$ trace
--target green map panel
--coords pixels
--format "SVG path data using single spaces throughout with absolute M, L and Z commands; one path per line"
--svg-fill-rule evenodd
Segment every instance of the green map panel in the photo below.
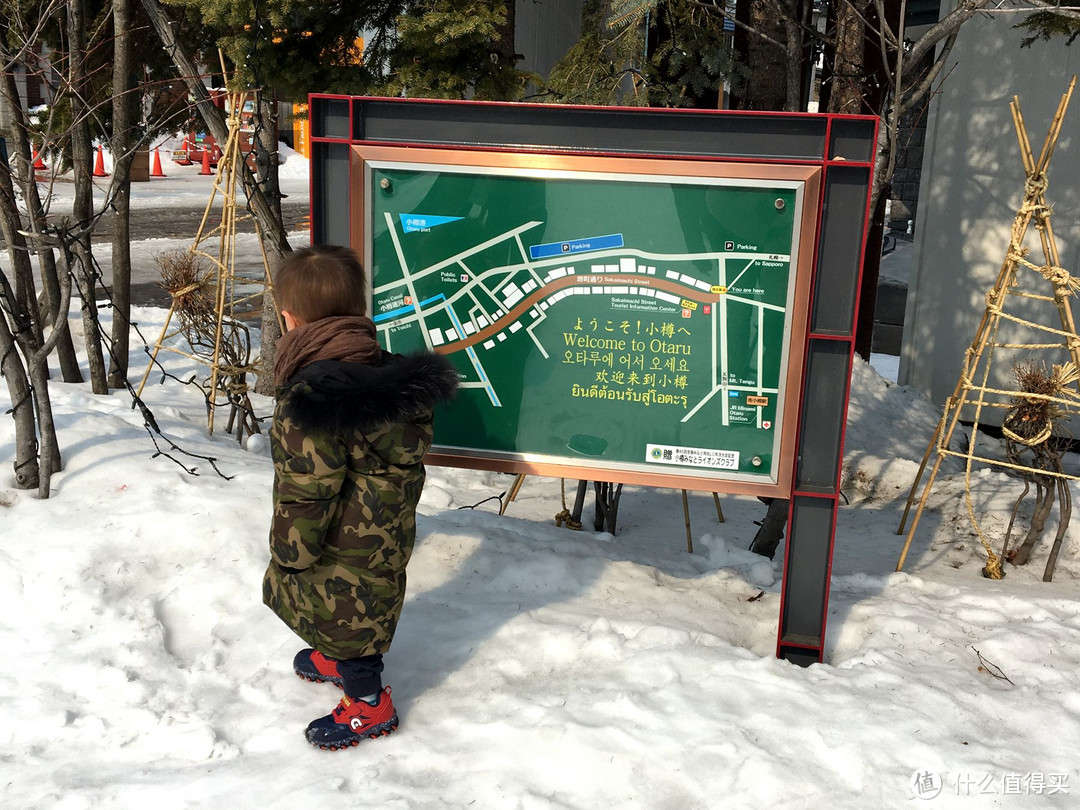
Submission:
M 794 275 L 792 271 L 800 183 L 621 177 L 607 175 L 520 173 L 432 166 L 369 164 L 368 184 L 372 312 L 384 346 L 395 353 L 427 348 L 446 354 L 460 371 L 462 386 L 456 401 L 436 415 L 436 444 L 443 450 L 671 474 L 775 480 Z

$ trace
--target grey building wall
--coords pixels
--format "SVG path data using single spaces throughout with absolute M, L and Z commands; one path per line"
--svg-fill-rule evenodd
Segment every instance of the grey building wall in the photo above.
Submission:
M 581 38 L 581 13 L 584 0 L 516 0 L 516 17 L 515 48 L 525 59 L 517 65 L 521 69 L 530 71 L 546 77 L 558 60 Z
M 971 344 L 986 307 L 986 292 L 992 287 L 1006 255 L 1012 223 L 1023 196 L 1024 172 L 1009 106 L 1014 93 L 1019 96 L 1022 111 L 1037 157 L 1057 105 L 1072 76 L 1080 71 L 1080 42 L 1068 48 L 1061 40 L 1020 49 L 1021 32 L 1010 28 L 1016 15 L 996 15 L 992 20 L 980 16 L 964 24 L 949 64 L 956 63 L 931 104 L 927 132 L 901 360 L 898 380 L 927 392 L 935 403 L 943 405 L 958 381 L 966 349 Z M 1048 202 L 1054 205 L 1052 221 L 1063 266 L 1080 276 L 1080 90 L 1074 94 L 1049 172 Z M 1019 315 L 1051 325 L 1059 324 L 1056 311 L 1048 303 L 1026 302 Z M 996 356 L 991 383 L 1003 389 L 1015 388 L 1011 364 L 1003 351 Z M 1045 293 L 1051 289 L 1035 271 L 1023 270 L 1023 289 Z M 1033 227 L 1027 240 L 1036 264 L 1042 264 L 1042 252 Z M 1003 325 L 999 340 L 1021 333 Z M 1052 363 L 1063 358 L 1047 356 Z

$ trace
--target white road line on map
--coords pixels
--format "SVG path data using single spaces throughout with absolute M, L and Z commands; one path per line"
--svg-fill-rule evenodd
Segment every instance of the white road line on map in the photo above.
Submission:
M 542 285 L 542 280 L 535 269 L 530 256 L 520 237 L 520 232 L 514 237 L 522 256 L 525 266 L 533 280 Z
M 718 384 L 718 365 L 715 348 L 717 346 L 718 334 L 718 323 L 720 306 L 718 301 L 711 311 L 710 317 L 711 335 L 711 340 L 710 347 L 712 347 L 713 355 L 711 365 L 711 385 L 714 389 Z
M 482 278 L 476 274 L 463 262 L 457 262 L 480 287 L 486 296 L 497 309 L 501 308 L 501 304 L 487 285 L 482 283 Z M 452 295 L 446 300 L 449 302 L 455 300 L 458 295 L 467 291 L 479 305 L 479 301 L 476 296 L 472 291 L 474 285 L 470 284 L 469 288 L 462 288 L 459 292 Z M 484 311 L 490 320 L 494 321 L 495 319 L 490 312 Z
M 545 360 L 549 359 L 549 355 L 544 346 L 534 333 L 535 328 L 548 318 L 542 311 L 535 321 L 525 329 L 542 355 Z
M 764 309 L 758 308 L 758 315 L 757 354 L 757 372 L 758 394 L 761 395 L 761 385 L 763 373 L 764 333 Z M 756 427 L 761 428 L 763 407 L 757 407 Z
M 739 273 L 729 286 L 730 287 L 734 287 L 751 266 L 753 266 L 758 260 L 753 258 Z
M 468 290 L 468 297 L 476 304 L 474 308 L 487 323 L 482 325 L 479 318 L 474 316 L 478 329 L 482 329 L 494 323 L 496 319 L 477 296 L 472 286 Z M 470 309 L 471 315 L 474 309 Z
M 693 407 L 680 421 L 684 423 L 694 416 L 712 397 L 719 392 L 726 392 L 723 386 L 716 386 Z M 727 424 L 726 406 L 724 412 L 724 424 Z
M 420 301 L 407 268 L 405 257 L 393 219 L 389 211 L 384 213 L 395 249 L 404 281 L 411 297 L 416 304 L 417 319 L 421 327 L 420 331 L 427 350 L 431 351 L 433 347 L 431 340 L 422 318 L 420 318 L 418 305 Z M 385 334 L 389 335 L 389 328 Z
M 543 224 L 539 221 L 531 221 L 485 241 L 414 273 L 410 274 L 412 278 L 419 278 L 439 271 L 449 266 L 459 263 L 463 260 L 501 242 L 513 237 L 517 234 Z M 376 288 L 375 292 L 380 292 L 386 289 L 391 289 L 401 281 L 394 281 Z M 396 233 L 394 231 L 390 214 L 386 213 L 386 217 L 391 227 L 391 233 L 395 233 L 395 246 L 397 247 Z M 402 269 L 403 273 L 407 273 L 403 260 Z
M 717 303 L 719 311 L 719 340 L 721 369 L 721 379 L 725 386 L 724 391 L 725 399 L 727 395 L 726 385 L 728 378 L 727 316 L 727 294 L 721 294 Z M 718 282 L 721 287 L 726 287 L 726 260 L 720 259 L 718 263 Z M 722 426 L 729 426 L 729 417 L 727 403 L 725 403 L 721 410 Z M 716 346 L 718 342 L 714 341 L 713 345 Z
M 757 307 L 763 310 L 767 309 L 783 313 L 787 311 L 784 306 L 765 303 L 744 298 L 740 296 L 728 294 L 721 297 L 733 301 L 737 301 L 752 306 Z

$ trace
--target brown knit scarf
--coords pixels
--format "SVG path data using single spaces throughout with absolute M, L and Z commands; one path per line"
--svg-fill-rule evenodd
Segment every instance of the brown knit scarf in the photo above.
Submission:
M 379 358 L 381 350 L 376 338 L 376 328 L 372 320 L 365 316 L 340 316 L 321 319 L 298 327 L 288 332 L 278 341 L 274 365 L 274 377 L 277 388 L 283 385 L 300 369 L 316 361 L 329 360 L 369 363 Z

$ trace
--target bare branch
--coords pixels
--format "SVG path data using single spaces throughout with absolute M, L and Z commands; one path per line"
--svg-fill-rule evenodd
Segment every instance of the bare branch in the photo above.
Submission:
M 704 8 L 734 23 L 736 27 L 741 28 L 767 42 L 781 49 L 785 49 L 786 45 L 773 38 L 756 28 L 740 20 L 736 19 L 735 15 L 728 12 L 713 0 L 690 0 L 695 4 Z
M 976 653 L 979 666 L 978 671 L 986 673 L 997 679 L 1005 681 L 1015 686 L 1015 685 L 999 666 L 988 660 L 982 656 L 980 651 L 972 646 L 972 650 Z
M 878 17 L 881 22 L 881 26 L 875 26 L 860 10 L 851 0 L 842 0 L 842 4 L 848 7 L 860 20 L 868 31 L 875 33 L 881 38 L 885 38 L 891 40 L 895 46 L 896 38 L 889 29 L 885 21 L 885 15 L 882 0 L 872 0 L 878 13 Z M 885 53 L 884 46 L 883 47 L 883 53 Z
M 918 64 L 939 42 L 957 31 L 962 24 L 989 6 L 990 0 L 960 0 L 956 8 L 938 22 L 931 26 L 914 44 L 908 54 L 908 59 L 913 63 Z
M 904 91 L 901 103 L 901 115 L 920 103 L 938 78 L 952 51 L 957 39 L 958 32 L 953 32 L 945 41 L 939 54 L 933 65 L 924 77 Z
M 25 58 L 28 53 L 32 53 L 32 48 L 40 40 L 43 30 L 58 9 L 64 5 L 64 0 L 50 0 L 37 16 L 35 27 L 17 39 L 20 43 L 18 49 L 13 53 L 5 53 L 5 62 L 0 68 L 0 72 L 5 73 L 12 71 L 20 62 L 28 61 Z M 16 22 L 22 22 L 22 16 L 14 20 L 8 14 L 5 27 L 10 32 L 17 31 Z
M 1044 0 L 1030 0 L 1031 7 L 1025 8 L 1000 8 L 986 9 L 987 14 L 1032 13 L 1038 11 L 1048 11 L 1070 19 L 1080 19 L 1080 6 L 1060 6 Z
M 880 24 L 877 28 L 876 32 L 878 35 L 881 49 L 884 59 L 885 64 L 888 64 L 887 55 L 889 47 L 898 50 L 901 45 L 899 40 L 897 34 L 893 32 L 888 23 L 884 5 L 884 0 L 873 0 L 875 8 Z M 867 22 L 867 27 L 872 30 L 875 28 Z

